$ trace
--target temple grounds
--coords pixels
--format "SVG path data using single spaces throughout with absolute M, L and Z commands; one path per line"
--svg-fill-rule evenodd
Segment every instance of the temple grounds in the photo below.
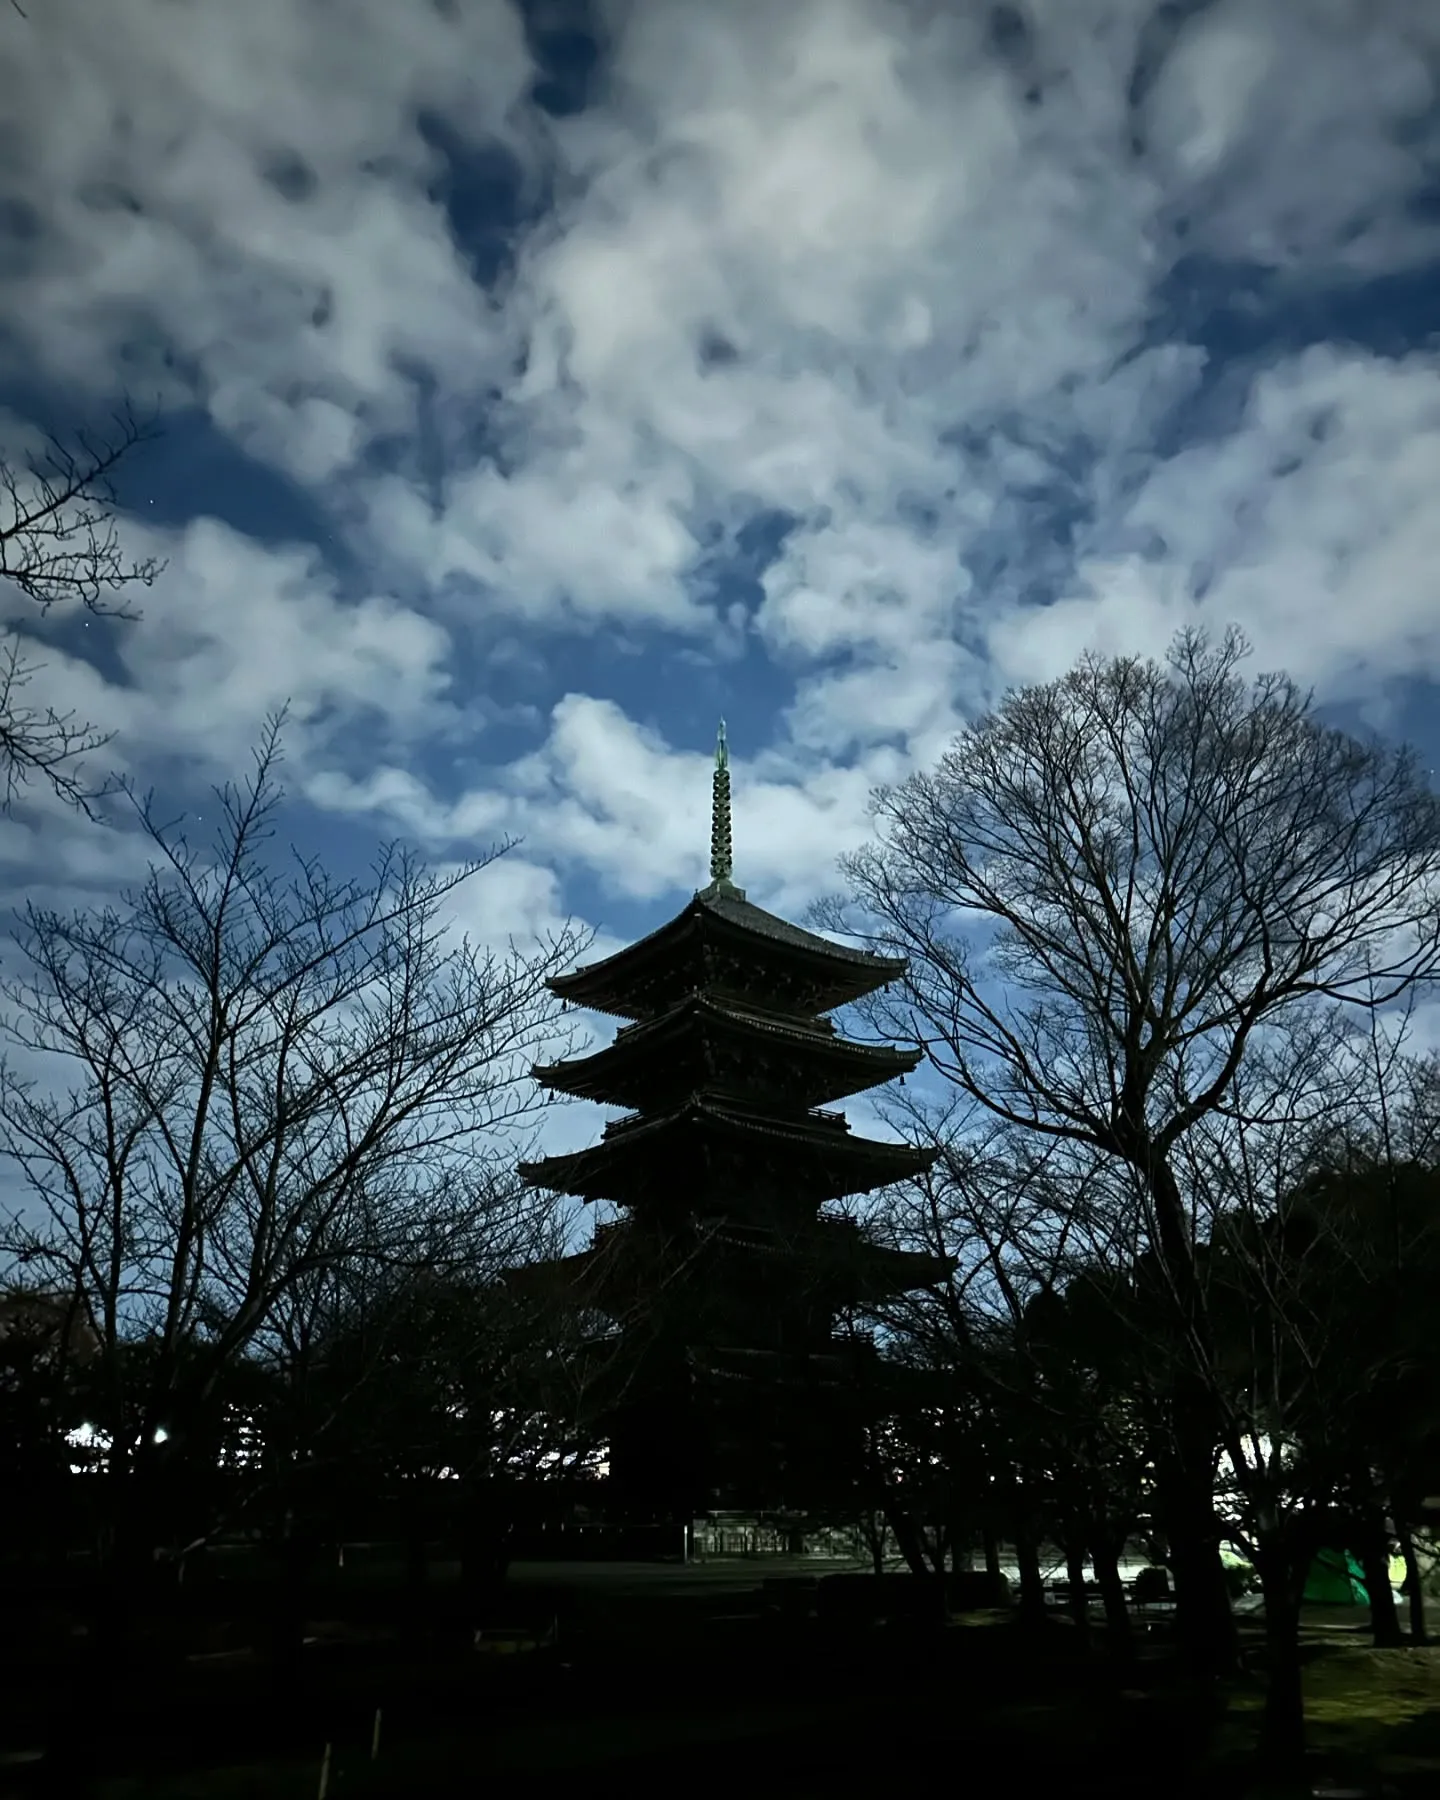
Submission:
M 422 1610 L 406 1598 L 399 1561 L 353 1556 L 320 1587 L 298 1683 L 281 1696 L 246 1618 L 244 1574 L 219 1583 L 183 1623 L 153 1621 L 105 1719 L 72 1721 L 87 1754 L 74 1774 L 103 1800 L 239 1800 L 243 1796 L 474 1794 L 523 1781 L 557 1793 L 562 1783 L 783 1781 L 791 1793 L 856 1791 L 875 1782 L 929 1787 L 937 1769 L 1069 1795 L 1261 1795 L 1240 1776 L 1263 1692 L 1257 1620 L 1246 1622 L 1248 1676 L 1208 1699 L 1178 1673 L 1163 1614 L 1143 1617 L 1138 1662 L 1123 1674 L 1063 1616 L 1036 1634 L 1003 1613 L 967 1613 L 931 1629 L 912 1622 L 811 1616 L 801 1582 L 848 1566 L 776 1557 L 673 1564 L 518 1564 L 479 1627 L 456 1614 L 452 1566 L 436 1564 Z M 1364 1608 L 1311 1608 L 1304 1627 L 1314 1791 L 1432 1795 L 1440 1788 L 1440 1651 L 1369 1649 Z M 28 1622 L 30 1657 L 13 1637 L 8 1648 L 6 1749 L 24 1752 L 27 1727 L 53 1711 L 77 1643 L 55 1612 Z M 0 1774 L 0 1795 L 38 1793 L 38 1764 L 17 1759 Z

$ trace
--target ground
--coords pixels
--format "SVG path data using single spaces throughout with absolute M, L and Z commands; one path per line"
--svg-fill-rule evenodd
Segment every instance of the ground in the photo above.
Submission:
M 142 1731 L 143 1683 L 134 1697 L 129 1765 L 98 1772 L 93 1792 L 107 1800 L 237 1800 L 317 1795 L 325 1743 L 330 1743 L 329 1797 L 470 1794 L 516 1776 L 533 1785 L 599 1779 L 643 1785 L 704 1771 L 707 1783 L 782 1779 L 789 1793 L 866 1791 L 875 1784 L 932 1783 L 934 1767 L 1008 1767 L 1018 1787 L 1080 1795 L 1240 1795 L 1262 1694 L 1257 1680 L 1224 1696 L 1224 1715 L 1213 1720 L 1175 1674 L 1159 1638 L 1128 1685 L 1116 1683 L 1102 1659 L 1079 1656 L 1071 1624 L 1057 1623 L 1039 1650 L 1011 1622 L 976 1614 L 929 1641 L 870 1627 L 829 1634 L 768 1609 L 761 1579 L 822 1572 L 812 1563 L 771 1559 L 689 1565 L 519 1565 L 480 1640 L 400 1650 L 382 1617 L 394 1570 L 351 1568 L 328 1596 L 349 1619 L 314 1620 L 297 1713 L 267 1759 L 250 1761 L 272 1721 L 274 1701 L 261 1661 L 231 1641 L 169 1670 L 179 1687 L 170 1718 Z M 1305 1621 L 1307 1706 L 1318 1783 L 1390 1784 L 1407 1799 L 1440 1792 L 1440 1651 L 1369 1650 L 1363 1611 L 1315 1608 Z M 218 1766 L 197 1774 L 197 1757 L 174 1743 L 173 1724 L 188 1717 Z M 378 1758 L 371 1760 L 377 1706 L 381 1714 Z M 9 1792 L 27 1791 L 17 1767 Z

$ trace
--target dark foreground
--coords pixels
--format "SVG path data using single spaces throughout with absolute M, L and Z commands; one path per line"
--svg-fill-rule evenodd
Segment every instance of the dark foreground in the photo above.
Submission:
M 1253 1793 L 1245 1762 L 1261 1686 L 1208 1697 L 1180 1679 L 1160 1629 L 1124 1677 L 1066 1621 L 1037 1638 L 993 1614 L 938 1628 L 813 1619 L 802 1590 L 773 1583 L 779 1567 L 769 1564 L 518 1567 L 476 1646 L 472 1621 L 455 1616 L 441 1575 L 423 1615 L 397 1616 L 397 1584 L 380 1568 L 336 1580 L 299 1665 L 284 1681 L 246 1642 L 256 1631 L 215 1619 L 143 1643 L 100 1707 L 78 1707 L 71 1676 L 76 1640 L 33 1621 L 29 1655 L 11 1640 L 3 1746 L 23 1751 L 48 1738 L 60 1764 L 17 1763 L 0 1773 L 0 1795 L 51 1792 L 125 1800 L 318 1795 L 328 1746 L 328 1795 L 473 1795 L 523 1778 L 528 1791 L 700 1779 L 707 1793 L 731 1782 L 837 1795 L 948 1779 L 994 1790 L 1089 1796 L 1223 1796 Z M 1312 1621 L 1315 1777 L 1413 1796 L 1440 1794 L 1440 1693 L 1430 1652 L 1365 1653 L 1353 1620 Z

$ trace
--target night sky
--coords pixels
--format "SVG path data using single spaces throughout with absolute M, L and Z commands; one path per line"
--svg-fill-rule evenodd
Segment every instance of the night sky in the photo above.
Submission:
M 203 818 L 208 785 L 243 773 L 266 712 L 288 699 L 289 836 L 345 867 L 397 834 L 443 865 L 512 833 L 524 843 L 465 891 L 464 924 L 494 942 L 576 914 L 613 946 L 655 926 L 706 879 L 710 747 L 723 712 L 734 758 L 736 877 L 757 901 L 793 916 L 836 883 L 834 858 L 866 837 L 869 790 L 929 762 L 1008 686 L 1060 674 L 1086 649 L 1159 655 L 1183 622 L 1244 626 L 1260 669 L 1288 668 L 1338 721 L 1409 737 L 1440 762 L 1440 7 L 1421 0 L 1046 0 L 1003 6 L 911 0 L 534 0 L 29 0 L 0 12 L 0 437 L 13 459 L 42 431 L 102 420 L 123 396 L 158 413 L 163 436 L 132 459 L 121 486 L 129 549 L 169 559 L 133 626 L 51 619 L 32 695 L 117 733 L 108 759 Z M 130 835 L 96 830 L 33 792 L 0 827 L 9 891 L 82 902 L 131 879 L 144 860 Z M 559 1134 L 589 1138 L 591 1111 Z

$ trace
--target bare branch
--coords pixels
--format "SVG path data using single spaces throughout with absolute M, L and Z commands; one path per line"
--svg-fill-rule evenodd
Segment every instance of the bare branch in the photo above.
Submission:
M 8 581 L 43 611 L 62 603 L 75 603 L 95 615 L 133 618 L 137 615 L 123 602 L 111 604 L 108 597 L 135 586 L 151 587 L 164 565 L 154 558 L 127 562 L 120 547 L 113 476 L 123 459 L 157 435 L 152 423 L 138 419 L 128 404 L 114 415 L 112 432 L 99 436 L 77 431 L 71 444 L 51 436 L 43 456 L 21 468 L 0 459 L 0 580 Z
M 922 1039 L 933 1067 L 1007 1122 L 1089 1143 L 1147 1170 L 1222 1099 L 1249 1044 L 1284 1007 L 1327 997 L 1361 1007 L 1387 1004 L 1440 971 L 1440 803 L 1423 783 L 1413 753 L 1360 742 L 1316 723 L 1307 698 L 1281 676 L 1262 676 L 1248 692 L 1235 670 L 1247 650 L 1236 633 L 1215 650 L 1197 633 L 1178 639 L 1169 667 L 1089 658 L 1064 680 L 1016 694 L 960 738 L 937 769 L 875 797 L 883 840 L 841 864 L 875 941 L 910 958 L 905 993 L 873 1002 L 876 1021 Z M 818 913 L 823 923 L 846 928 L 845 908 L 832 901 Z
M 74 433 L 70 442 L 52 436 L 42 454 L 20 463 L 0 459 L 0 584 L 8 583 L 43 614 L 58 606 L 74 605 L 95 616 L 132 620 L 139 616 L 125 597 L 133 588 L 152 586 L 164 567 L 157 558 L 126 559 L 120 543 L 113 476 L 124 459 L 157 434 L 152 422 L 139 420 L 128 404 L 115 413 L 109 434 Z M 43 664 L 33 661 L 23 634 L 12 626 L 0 656 L 0 765 L 4 772 L 4 805 L 8 807 L 25 784 L 38 777 L 66 802 L 93 816 L 109 785 L 92 786 L 81 774 L 79 759 L 103 747 L 109 738 L 68 714 L 27 704 L 23 692 Z

